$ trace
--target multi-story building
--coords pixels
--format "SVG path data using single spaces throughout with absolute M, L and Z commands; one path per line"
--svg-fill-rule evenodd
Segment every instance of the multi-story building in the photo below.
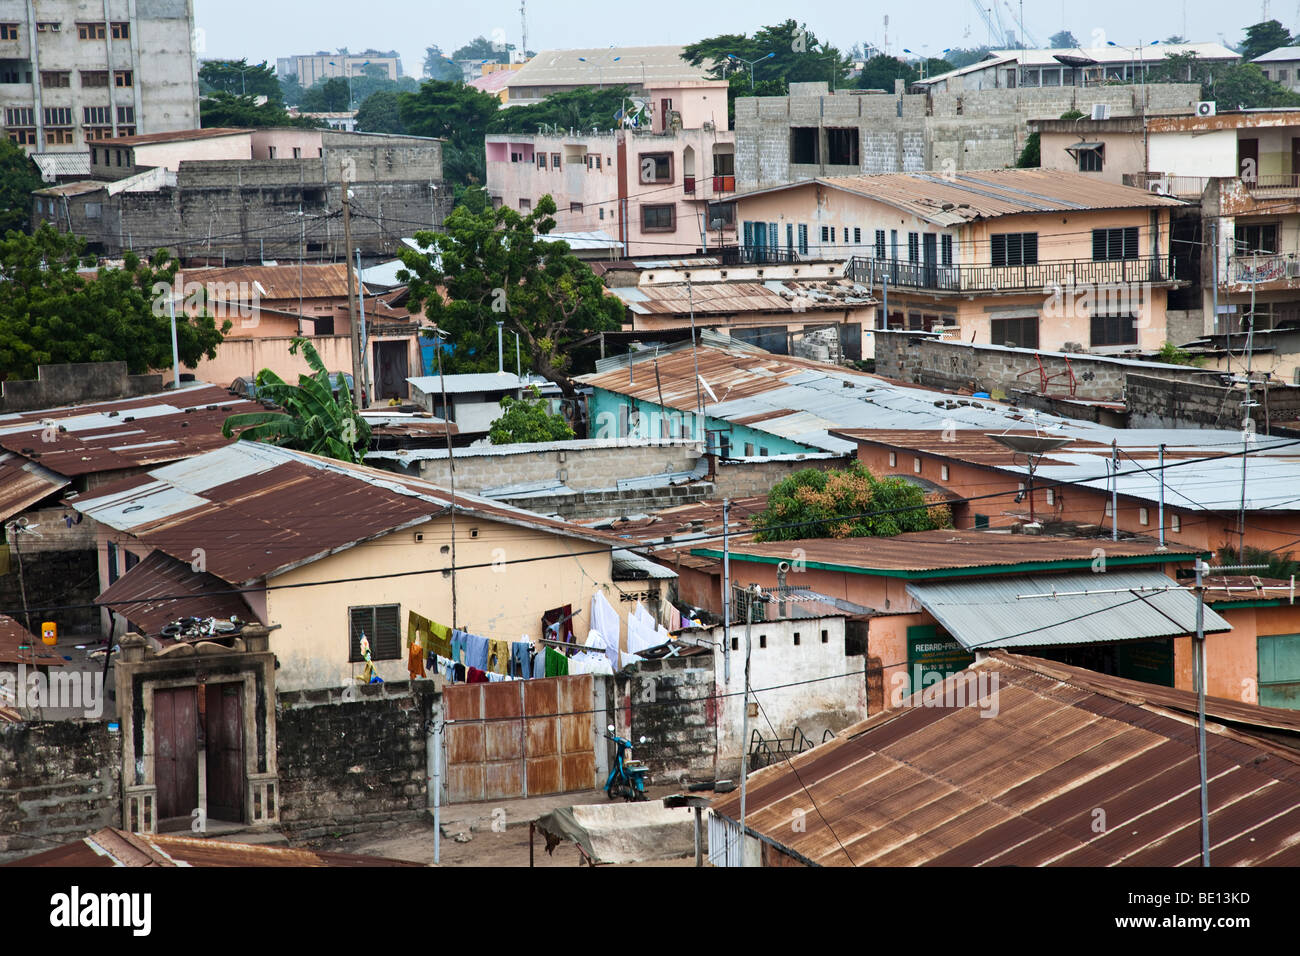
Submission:
M 1251 61 L 1260 68 L 1266 78 L 1294 92 L 1300 91 L 1300 46 L 1286 46 L 1271 51 Z
M 193 39 L 194 21 L 193 0 L 157 0 L 137 6 L 136 0 L 41 0 L 0 0 L 0 119 L 6 136 L 34 154 L 87 152 L 90 140 L 192 129 L 199 125 L 197 69 Z
M 1170 240 L 1171 210 L 1183 202 L 1136 188 L 1092 181 L 1078 174 L 1025 169 L 994 169 L 960 174 L 927 173 L 819 178 L 739 195 L 736 202 L 746 262 L 780 262 L 805 258 L 847 260 L 848 274 L 882 301 L 880 326 L 947 333 L 964 342 L 1054 350 L 1117 351 L 1160 348 L 1165 343 L 1167 294 L 1177 284 Z
M 648 46 L 639 47 L 547 50 L 534 57 L 510 77 L 508 84 L 508 100 L 511 105 L 528 105 L 539 102 L 553 94 L 587 87 L 626 86 L 634 93 L 647 95 L 666 112 L 682 108 L 670 102 L 665 105 L 659 101 L 673 96 L 655 92 L 661 88 L 710 79 L 711 63 L 694 66 L 683 59 L 683 46 Z M 722 114 L 714 119 L 721 125 L 726 125 L 725 97 Z
M 277 58 L 276 74 L 282 78 L 294 74 L 305 89 L 324 79 L 366 76 L 369 68 L 382 68 L 388 79 L 395 81 L 403 76 L 400 56 L 394 51 L 368 50 L 358 54 L 342 54 L 323 51 L 312 54 Z

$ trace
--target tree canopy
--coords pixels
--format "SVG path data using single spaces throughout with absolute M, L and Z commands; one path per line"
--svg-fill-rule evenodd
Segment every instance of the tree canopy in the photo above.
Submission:
M 815 538 L 889 537 L 902 533 L 951 527 L 951 514 L 948 506 L 930 501 L 921 488 L 901 478 L 876 478 L 858 461 L 848 469 L 827 471 L 808 469 L 797 472 L 775 485 L 770 492 L 767 509 L 753 521 L 760 541 L 782 541 Z
M 6 137 L 0 139 L 0 236 L 12 230 L 25 231 L 29 222 L 32 204 L 31 192 L 45 186 L 36 164 L 24 151 Z
M 519 443 L 562 441 L 575 438 L 575 432 L 562 416 L 550 413 L 536 386 L 532 386 L 524 397 L 517 399 L 506 396 L 501 399 L 500 406 L 505 412 L 491 426 L 488 437 L 492 445 L 501 445 Z
M 510 62 L 510 52 L 517 48 L 514 44 L 504 43 L 496 43 L 480 35 L 458 49 L 449 58 L 454 61 L 466 60 L 487 61 L 505 64 Z
M 297 386 L 286 382 L 270 369 L 264 369 L 257 375 L 258 397 L 271 401 L 282 410 L 231 415 L 223 424 L 222 434 L 229 439 L 239 430 L 238 440 L 259 441 L 353 463 L 362 462 L 370 443 L 371 428 L 354 407 L 351 391 L 346 387 L 332 388 L 330 374 L 315 349 L 307 339 L 299 337 L 293 340 L 289 353 L 296 355 L 301 348 L 312 372 L 300 374 Z
M 904 79 L 905 90 L 915 81 L 922 78 L 922 71 L 919 67 L 920 61 L 916 63 L 902 60 L 891 56 L 877 55 L 868 60 L 858 78 L 858 89 L 882 89 L 892 93 L 896 79 Z M 924 76 L 929 77 L 954 69 L 953 64 L 946 59 L 938 58 L 928 58 L 924 63 Z
M 347 79 L 340 77 L 331 77 L 322 80 L 304 91 L 298 107 L 304 112 L 342 112 L 351 110 L 353 91 Z
M 357 110 L 356 127 L 359 131 L 366 132 L 397 134 L 404 134 L 406 130 L 400 115 L 400 94 L 395 91 L 384 91 L 373 94 L 365 100 Z
M 1201 99 L 1215 101 L 1222 110 L 1242 108 L 1274 108 L 1300 105 L 1300 95 L 1266 78 L 1259 67 L 1251 63 L 1242 63 L 1230 65 L 1206 63 L 1194 54 L 1166 55 L 1164 62 L 1152 66 L 1147 77 L 1147 82 L 1193 82 L 1201 84 Z
M 1292 41 L 1291 35 L 1279 21 L 1272 19 L 1245 28 L 1245 39 L 1239 50 L 1244 64 L 1275 49 L 1291 45 Z
M 462 79 L 461 70 L 451 59 L 445 55 L 437 45 L 433 45 L 427 48 L 423 67 L 425 76 L 435 81 L 458 82 Z
M 406 268 L 398 276 L 409 283 L 408 309 L 414 313 L 423 310 L 449 340 L 450 350 L 446 373 L 496 370 L 496 323 L 501 320 L 508 332 L 518 333 L 533 370 L 559 385 L 568 398 L 577 393 L 570 376 L 574 346 L 589 333 L 619 329 L 625 309 L 619 300 L 606 294 L 603 284 L 585 263 L 573 256 L 567 244 L 545 238 L 555 228 L 555 202 L 545 195 L 527 217 L 506 206 L 474 212 L 469 203 L 458 205 L 446 219 L 443 233 L 420 232 L 415 237 L 424 252 L 406 248 L 399 252 Z
M 487 178 L 483 136 L 488 129 L 488 122 L 501 106 L 496 97 L 460 83 L 429 80 L 421 84 L 417 92 L 400 94 L 398 102 L 399 118 L 410 135 L 440 137 L 445 140 L 443 151 L 444 179 L 454 184 L 482 183 Z
M 1072 32 L 1063 28 L 1049 37 L 1048 46 L 1054 49 L 1070 49 L 1079 47 L 1079 42 Z
M 252 96 L 244 97 L 222 92 L 216 92 L 200 99 L 201 124 L 204 128 L 227 127 L 251 128 L 282 127 L 316 128 L 322 125 L 309 117 L 291 117 L 281 103 L 268 101 L 260 105 Z
M 236 96 L 266 96 L 269 100 L 279 104 L 284 102 L 284 96 L 280 80 L 276 77 L 274 69 L 265 61 L 250 66 L 246 59 L 234 60 L 205 60 L 198 73 L 201 95 L 223 92 Z
M 42 224 L 32 236 L 11 232 L 0 243 L 0 378 L 34 378 L 39 365 L 123 361 L 132 375 L 172 366 L 170 322 L 166 306 L 179 263 L 162 250 L 145 262 L 132 252 L 125 253 L 123 269 L 101 267 L 92 278 L 79 273 L 95 269 L 95 259 L 85 254 L 85 240 Z M 177 333 L 180 360 L 187 368 L 195 368 L 202 357 L 212 359 L 232 324 L 228 319 L 218 328 L 211 315 L 192 318 L 178 312 Z

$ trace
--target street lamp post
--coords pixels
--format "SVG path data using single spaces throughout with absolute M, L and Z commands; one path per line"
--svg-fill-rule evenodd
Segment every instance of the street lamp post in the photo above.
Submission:
M 585 57 L 578 57 L 579 61 L 583 62 L 595 67 L 598 71 L 598 78 L 599 88 L 603 88 L 603 64 L 594 61 L 590 61 Z M 615 56 L 610 62 L 617 62 L 621 60 L 621 56 Z
M 903 52 L 911 55 L 916 56 L 920 59 L 920 80 L 926 79 L 926 69 L 928 65 L 928 54 L 918 54 L 904 47 Z M 946 48 L 941 51 L 940 56 L 946 55 L 946 53 L 951 52 L 951 48 Z M 928 49 L 923 44 L 923 50 Z
M 771 52 L 764 56 L 752 61 L 746 60 L 733 54 L 727 54 L 728 58 L 744 65 L 748 67 L 750 73 L 751 83 L 751 94 L 754 90 L 755 81 L 754 76 L 754 68 L 757 63 L 775 57 L 775 52 Z
M 1154 46 L 1160 43 L 1154 40 L 1144 45 L 1140 39 L 1139 44 L 1135 47 L 1130 47 L 1117 44 L 1112 41 L 1107 41 L 1108 46 L 1124 49 L 1131 53 L 1131 63 L 1133 66 L 1133 73 L 1136 74 L 1140 65 L 1142 75 L 1141 84 L 1144 103 L 1145 105 L 1145 79 L 1146 75 L 1145 58 L 1144 56 L 1139 64 L 1137 53 L 1146 46 Z

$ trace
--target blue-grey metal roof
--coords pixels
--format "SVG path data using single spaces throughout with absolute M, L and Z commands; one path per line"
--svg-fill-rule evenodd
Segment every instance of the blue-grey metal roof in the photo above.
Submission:
M 1178 587 L 1178 582 L 1157 570 L 1115 570 L 1098 573 L 996 577 L 980 580 L 908 583 L 907 591 L 967 650 L 1075 645 L 1171 637 L 1195 633 L 1197 599 L 1189 590 L 1154 590 Z M 1225 620 L 1207 606 L 1203 615 L 1206 634 L 1232 630 Z M 1086 591 L 1095 593 L 1050 597 L 1025 597 L 1030 595 Z M 1118 589 L 1140 589 L 1121 593 L 1101 593 Z
M 648 558 L 627 550 L 617 549 L 612 552 L 612 566 L 615 574 L 623 573 L 631 575 L 644 576 L 652 580 L 674 580 L 678 578 L 678 574 L 666 567 Z

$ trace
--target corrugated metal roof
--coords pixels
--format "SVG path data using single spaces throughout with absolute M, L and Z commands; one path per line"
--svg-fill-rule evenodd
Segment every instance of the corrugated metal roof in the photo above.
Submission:
M 590 86 L 600 66 L 601 83 L 613 85 L 624 84 L 638 88 L 647 80 L 651 85 L 674 81 L 708 81 L 711 62 L 695 67 L 684 59 L 682 46 L 662 45 L 658 46 L 631 46 L 615 48 L 565 49 L 543 50 L 520 69 L 511 73 L 507 85 L 512 90 L 521 87 L 544 87 L 560 85 Z
M 1161 551 L 1155 539 L 1137 538 L 1114 541 L 1104 538 L 1012 534 L 994 531 L 954 530 L 934 530 L 905 533 L 890 537 L 803 540 L 760 543 L 745 541 L 731 544 L 731 560 L 738 563 L 750 559 L 770 563 L 790 560 L 791 549 L 800 549 L 809 567 L 820 567 L 864 574 L 898 572 L 911 573 L 1038 564 L 1092 562 L 1101 548 L 1109 561 L 1132 559 L 1136 563 L 1189 562 L 1202 551 L 1173 543 Z M 721 558 L 721 547 L 715 543 L 694 550 L 693 554 Z
M 1198 866 L 1200 861 L 1197 745 L 1194 720 L 1195 695 L 996 650 L 984 661 L 928 690 L 931 707 L 918 694 L 904 707 L 885 711 L 842 732 L 835 739 L 748 777 L 746 827 L 766 840 L 820 866 L 891 866 Z M 1211 854 L 1215 866 L 1300 865 L 1300 754 L 1255 732 L 1294 720 L 1293 714 L 1260 708 L 1257 722 L 1234 706 L 1235 728 L 1207 723 Z M 735 791 L 712 802 L 713 812 L 733 821 L 739 818 L 740 793 Z M 972 698 L 984 692 L 983 706 L 943 706 L 942 693 L 953 703 L 961 682 Z M 791 828 L 792 811 L 807 810 L 812 800 L 819 812 L 801 814 L 805 827 Z M 1096 807 L 1106 808 L 1106 828 L 1093 827 Z M 1218 711 L 1230 702 L 1212 701 L 1206 709 Z M 1292 730 L 1290 747 L 1300 741 Z
M 143 467 L 190 457 L 229 443 L 220 433 L 226 418 L 235 414 L 266 411 L 260 403 L 237 399 L 225 388 L 205 384 L 150 396 L 0 416 L 0 446 L 65 477 Z M 57 429 L 50 433 L 48 423 Z M 54 441 L 43 440 L 52 434 Z
M 1197 598 L 1188 590 L 1155 591 L 1178 584 L 1159 570 L 1116 570 L 1099 573 L 991 578 L 979 581 L 909 583 L 906 590 L 966 649 L 1045 647 L 1173 637 L 1196 632 Z M 1204 610 L 1205 633 L 1231 631 L 1231 626 L 1210 608 Z M 1064 594 L 1053 598 L 1025 598 L 1021 596 L 1051 592 L 1108 591 L 1116 589 L 1134 589 L 1123 593 Z
M 799 281 L 768 280 L 764 281 L 726 281 L 688 285 L 684 282 L 612 288 L 611 293 L 620 297 L 634 313 L 649 315 L 686 315 L 693 309 L 698 315 L 729 314 L 747 312 L 780 312 L 842 310 L 847 307 L 875 303 L 869 289 L 847 280 Z
M 525 454 L 565 452 L 579 452 L 595 449 L 626 448 L 646 447 L 647 441 L 623 438 L 619 439 L 587 439 L 555 442 L 513 443 L 505 445 L 473 447 L 455 450 L 456 460 L 481 457 L 506 457 Z M 448 453 L 444 447 L 423 449 L 407 449 L 368 453 L 367 460 L 392 460 L 404 462 L 447 459 Z M 654 439 L 654 445 L 660 447 L 702 447 L 700 442 L 683 439 Z
M 67 867 L 78 868 L 127 867 L 415 867 L 423 864 L 377 857 L 325 852 L 260 844 L 246 844 L 161 834 L 132 833 L 115 828 L 104 828 L 84 838 L 6 865 L 12 867 Z
M 208 572 L 233 585 L 250 584 L 402 528 L 422 524 L 446 511 L 452 499 L 448 491 L 427 482 L 260 443 L 239 441 L 207 454 L 104 486 L 68 500 L 70 506 L 109 527 L 132 535 L 142 544 L 189 563 L 196 542 L 202 542 Z M 603 544 L 623 543 L 613 536 L 474 496 L 457 494 L 454 503 L 460 512 L 488 520 Z
M 348 290 L 347 265 L 342 263 L 310 264 L 301 266 L 301 287 L 300 282 L 300 266 L 246 266 L 192 269 L 179 273 L 175 280 L 176 289 L 192 282 L 204 285 L 213 301 L 237 301 L 241 295 L 250 299 L 255 294 L 265 301 L 296 300 L 301 296 L 307 299 L 334 298 L 346 303 Z
M 507 391 L 516 390 L 522 387 L 520 377 L 512 373 L 476 373 L 447 375 L 445 389 L 448 395 L 469 393 Z M 441 376 L 408 377 L 407 382 L 416 389 L 428 395 L 441 395 L 443 388 Z
M 89 177 L 91 173 L 91 156 L 88 150 L 79 152 L 55 153 L 33 153 L 31 158 L 40 170 L 44 180 L 48 182 L 56 181 L 60 177 L 68 176 Z
M 65 487 L 70 483 L 66 478 L 10 452 L 0 452 L 0 521 L 4 521 L 30 507 L 46 497 Z
M 34 191 L 32 195 L 60 198 L 70 198 L 102 191 L 106 189 L 108 183 L 101 181 L 88 180 L 68 183 L 40 189 Z
M 122 137 L 116 137 L 88 141 L 96 144 L 117 147 L 127 147 L 160 143 L 167 143 L 216 138 L 239 135 L 251 136 L 252 130 L 237 128 L 204 128 Z
M 618 549 L 613 552 L 613 571 L 616 579 L 631 579 L 674 580 L 678 577 L 676 573 L 645 557 L 624 549 Z
M 145 634 L 158 635 L 163 627 L 182 617 L 230 619 L 235 616 L 247 624 L 258 619 L 241 595 L 231 591 L 226 583 L 209 573 L 195 571 L 192 564 L 179 561 L 160 551 L 155 551 L 121 577 L 97 597 L 95 603 L 110 608 L 127 619 Z
M 50 666 L 62 666 L 66 663 L 62 657 L 50 650 L 47 646 L 12 617 L 0 614 L 0 664 L 16 664 L 23 663 L 33 666 L 45 667 Z

